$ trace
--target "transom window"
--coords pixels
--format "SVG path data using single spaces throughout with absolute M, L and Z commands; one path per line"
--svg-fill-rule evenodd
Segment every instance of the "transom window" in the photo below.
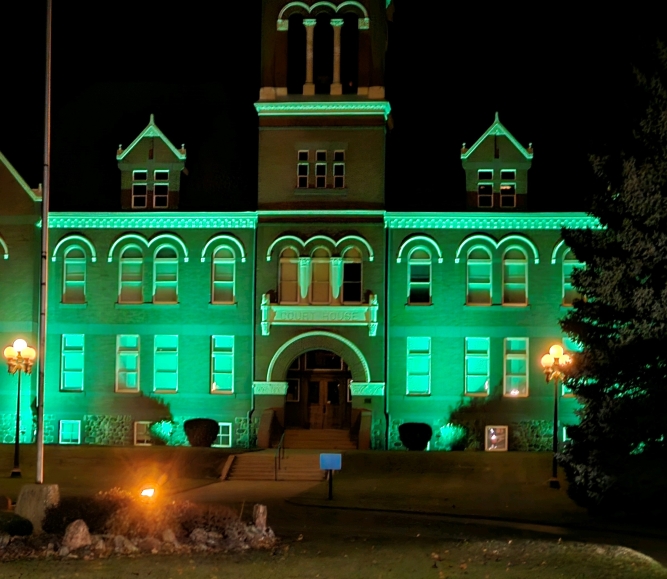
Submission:
M 212 265 L 212 304 L 231 304 L 235 303 L 235 253 L 228 247 L 224 246 L 215 250 L 213 254 Z
M 469 252 L 467 262 L 467 294 L 466 303 L 469 305 L 484 306 L 491 305 L 492 301 L 492 264 L 491 255 L 486 248 L 476 247 Z
M 429 251 L 424 248 L 415 248 L 410 252 L 408 260 L 408 303 L 412 305 L 422 305 L 431 303 L 431 255 Z
M 63 287 L 62 302 L 72 304 L 81 304 L 86 302 L 86 262 L 84 250 L 77 246 L 71 246 L 65 253 L 63 269 Z
M 143 303 L 143 253 L 137 246 L 128 246 L 122 251 L 119 263 L 119 303 Z
M 527 256 L 523 251 L 517 248 L 511 248 L 506 251 L 503 257 L 503 305 L 512 305 L 523 306 L 527 305 Z
M 178 255 L 175 249 L 169 246 L 163 246 L 156 251 L 154 259 L 153 300 L 154 303 L 178 303 Z

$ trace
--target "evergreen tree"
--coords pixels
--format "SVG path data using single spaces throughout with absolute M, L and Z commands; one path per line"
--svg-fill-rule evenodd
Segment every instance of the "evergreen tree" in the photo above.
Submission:
M 667 236 L 667 48 L 659 47 L 660 72 L 650 77 L 637 76 L 648 102 L 645 112 L 624 152 L 593 159 L 593 166 L 606 185 L 590 198 L 590 213 L 598 218 L 603 229 L 563 230 L 563 238 L 584 266 L 572 276 L 575 287 L 585 299 L 577 301 L 561 322 L 562 330 L 581 344 L 583 351 L 576 355 L 567 382 L 581 403 L 580 424 L 571 429 L 571 441 L 565 444 L 559 457 L 570 483 L 569 495 L 578 503 L 595 511 L 639 514 L 666 512 L 663 495 L 667 485 Z

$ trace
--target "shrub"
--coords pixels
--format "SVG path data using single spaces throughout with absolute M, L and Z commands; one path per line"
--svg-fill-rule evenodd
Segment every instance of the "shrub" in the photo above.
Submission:
M 69 524 L 78 519 L 84 519 L 91 533 L 103 533 L 107 531 L 108 522 L 113 514 L 132 502 L 132 496 L 125 491 L 116 488 L 109 491 L 101 492 L 91 497 L 65 497 L 61 499 L 58 505 L 50 507 L 46 510 L 43 528 L 45 532 L 57 534 L 64 534 L 65 530 Z
M 467 434 L 467 429 L 461 425 L 448 423 L 441 427 L 440 428 L 440 438 L 439 445 L 441 449 L 446 451 L 459 450 L 464 450 L 466 446 Z
M 0 533 L 6 533 L 12 536 L 28 536 L 32 534 L 33 530 L 33 525 L 29 520 L 10 512 L 0 512 Z
M 399 436 L 401 441 L 408 450 L 417 450 L 422 451 L 426 449 L 432 436 L 432 429 L 427 423 L 405 423 L 398 426 Z
M 217 421 L 206 418 L 197 418 L 184 421 L 184 428 L 189 444 L 194 447 L 211 447 L 217 437 L 219 431 L 219 427 Z
M 175 429 L 174 423 L 172 420 L 164 419 L 163 420 L 157 421 L 150 424 L 149 429 L 152 444 L 157 445 L 165 445 L 169 444 Z

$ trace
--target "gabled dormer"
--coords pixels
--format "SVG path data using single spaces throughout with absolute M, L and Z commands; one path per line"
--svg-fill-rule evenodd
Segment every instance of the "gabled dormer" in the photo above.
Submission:
M 186 151 L 183 144 L 178 150 L 155 124 L 154 117 L 151 113 L 149 124 L 125 150 L 120 145 L 117 154 L 118 165 L 121 172 L 121 205 L 123 210 L 161 211 L 178 209 L 181 173 L 185 168 Z
M 500 122 L 496 112 L 495 120 L 489 129 L 468 149 L 464 143 L 461 152 L 462 164 L 466 174 L 467 209 L 477 209 L 483 211 L 519 211 L 527 209 L 527 173 L 531 166 L 533 155 L 532 143 L 525 149 Z

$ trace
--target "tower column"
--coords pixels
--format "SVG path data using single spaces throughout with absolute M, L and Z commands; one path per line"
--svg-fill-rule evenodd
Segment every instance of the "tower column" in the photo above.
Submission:
M 303 95 L 315 95 L 315 87 L 313 81 L 313 71 L 314 49 L 314 28 L 316 24 L 316 19 L 304 19 L 303 23 L 306 28 L 307 37 L 306 58 L 306 81 L 303 88 Z
M 334 51 L 333 74 L 333 81 L 330 90 L 330 95 L 342 95 L 342 86 L 340 78 L 340 68 L 341 46 L 341 31 L 344 21 L 343 19 L 331 19 L 331 23 L 334 33 Z

